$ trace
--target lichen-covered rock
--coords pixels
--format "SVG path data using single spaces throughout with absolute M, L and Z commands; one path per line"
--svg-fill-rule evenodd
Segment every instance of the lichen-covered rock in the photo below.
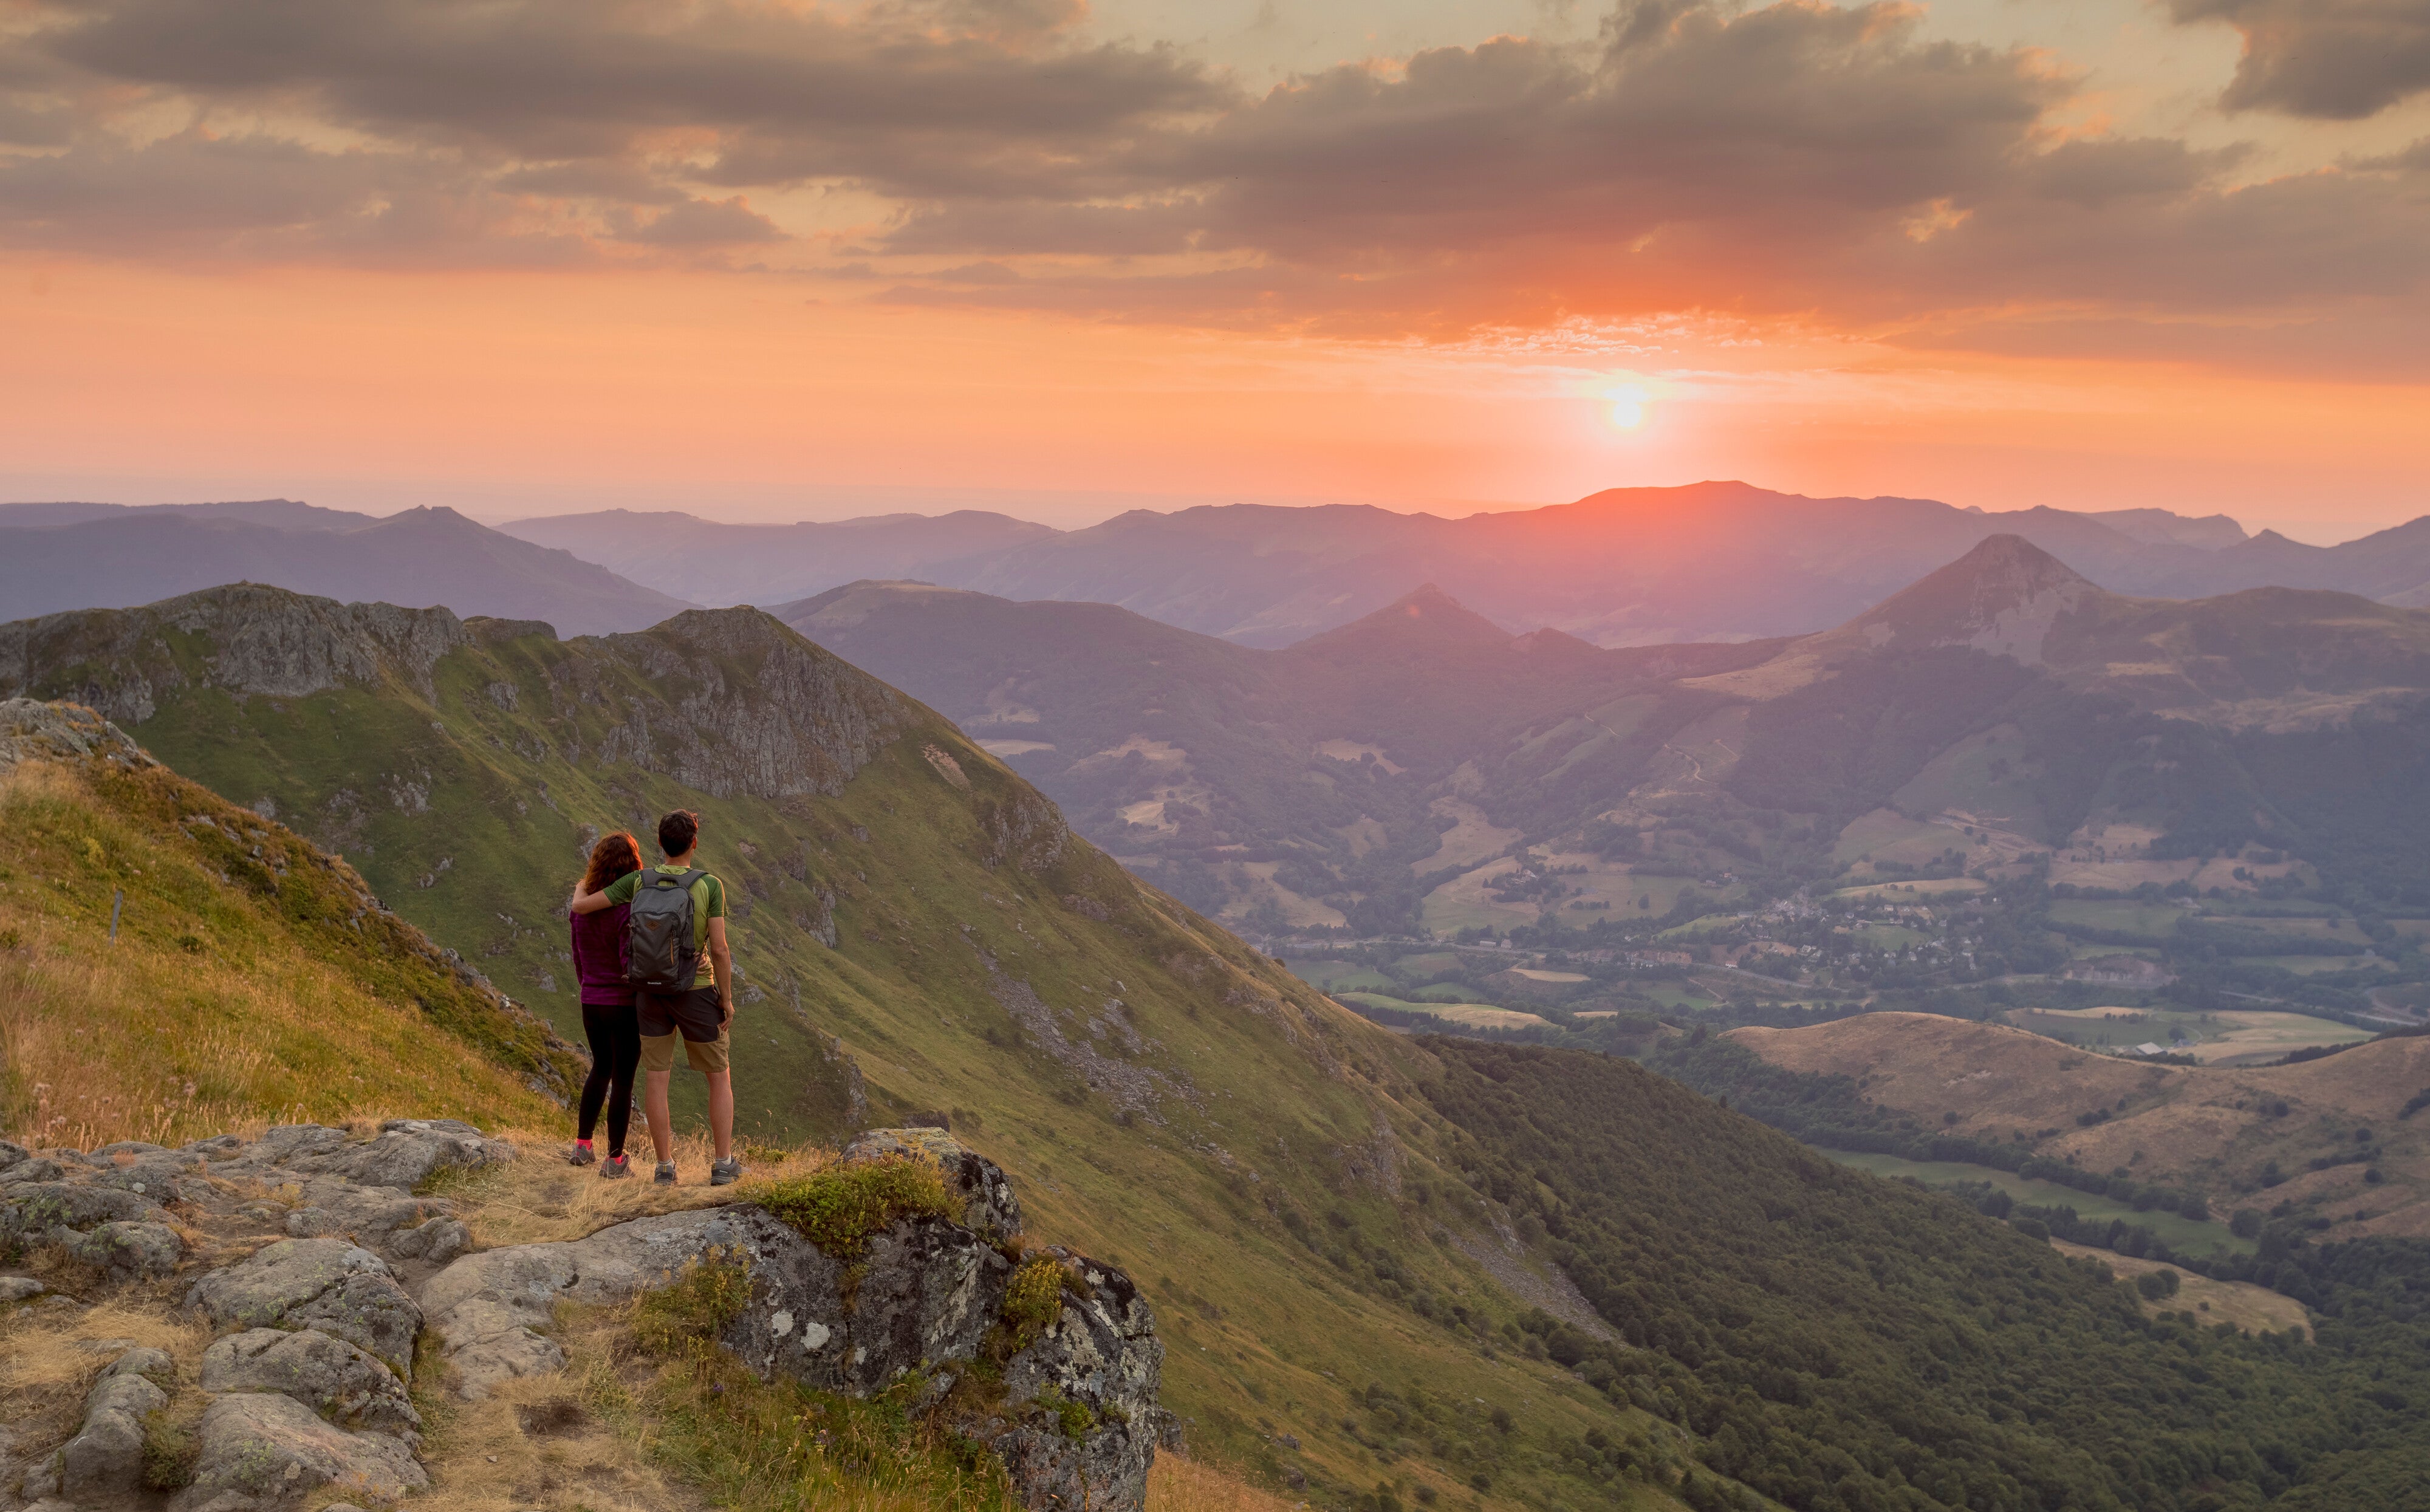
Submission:
M 906 1374 L 975 1357 L 995 1323 L 1012 1264 L 984 1238 L 955 1222 L 915 1218 L 870 1238 L 865 1252 L 847 1261 L 829 1255 L 770 1219 L 778 1236 L 752 1254 L 753 1300 L 724 1334 L 723 1342 L 762 1373 L 782 1375 L 819 1387 L 860 1395 L 884 1389 Z
M 199 1384 L 207 1393 L 274 1392 L 291 1397 L 340 1425 L 389 1433 L 409 1443 L 417 1442 L 422 1422 L 402 1381 L 384 1363 L 352 1343 L 313 1329 L 291 1331 L 255 1328 L 216 1340 L 205 1353 Z
M 58 1492 L 71 1502 L 90 1504 L 126 1498 L 140 1489 L 142 1468 L 143 1423 L 146 1415 L 167 1404 L 167 1394 L 149 1375 L 168 1376 L 172 1364 L 165 1353 L 153 1349 L 130 1350 L 107 1369 L 89 1393 L 82 1428 L 60 1451 L 56 1470 Z
M 1005 1409 L 961 1426 L 964 1434 L 994 1449 L 1026 1506 L 1037 1508 L 1092 1507 L 1137 1508 L 1145 1501 L 1146 1478 L 1166 1425 L 1157 1403 L 1162 1350 L 1150 1311 L 1127 1275 L 1060 1248 L 1047 1251 L 1064 1271 L 1061 1317 L 1004 1366 Z
M 422 1324 L 422 1312 L 378 1255 L 341 1239 L 316 1238 L 275 1241 L 240 1264 L 205 1275 L 189 1292 L 188 1304 L 201 1310 L 221 1326 L 314 1328 L 364 1348 L 403 1377 L 409 1373 L 414 1339 Z
M 391 1120 L 382 1124 L 379 1135 L 368 1142 L 356 1143 L 341 1136 L 336 1141 L 315 1140 L 279 1157 L 277 1163 L 291 1171 L 337 1176 L 367 1188 L 392 1188 L 408 1193 L 443 1170 L 474 1168 L 515 1159 L 514 1148 L 505 1141 L 486 1138 L 477 1128 L 456 1120 Z
M 144 1195 L 86 1182 L 55 1181 L 23 1183 L 8 1188 L 5 1199 L 0 1199 L 0 1238 L 29 1235 L 45 1236 L 53 1229 L 89 1230 L 104 1222 L 155 1221 L 161 1213 L 159 1205 Z
M 911 1155 L 928 1159 L 940 1166 L 948 1187 L 963 1203 L 962 1223 L 974 1230 L 1008 1238 L 1022 1233 L 1022 1216 L 1018 1199 L 1001 1169 L 939 1128 L 872 1129 L 857 1137 L 841 1152 L 839 1164 Z
M 103 1272 L 108 1279 L 118 1282 L 164 1277 L 173 1274 L 184 1254 L 184 1243 L 175 1231 L 164 1223 L 144 1221 L 108 1221 L 95 1226 L 89 1235 L 63 1228 L 53 1231 L 53 1238 L 70 1256 Z
M 264 1507 L 290 1505 L 312 1492 L 331 1486 L 361 1501 L 386 1503 L 428 1487 L 428 1478 L 404 1440 L 379 1432 L 348 1433 L 323 1421 L 312 1409 L 285 1394 L 241 1393 L 219 1397 L 205 1411 L 199 1428 L 201 1451 L 194 1481 L 171 1503 L 172 1512 L 200 1512 L 233 1496 L 250 1497 Z

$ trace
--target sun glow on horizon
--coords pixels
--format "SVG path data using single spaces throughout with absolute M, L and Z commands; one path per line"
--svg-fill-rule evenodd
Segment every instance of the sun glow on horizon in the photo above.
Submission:
M 1645 389 L 1636 386 L 1623 386 L 1606 390 L 1601 396 L 1610 405 L 1606 416 L 1609 424 L 1618 430 L 1632 431 L 1640 428 L 1647 419 L 1653 397 Z

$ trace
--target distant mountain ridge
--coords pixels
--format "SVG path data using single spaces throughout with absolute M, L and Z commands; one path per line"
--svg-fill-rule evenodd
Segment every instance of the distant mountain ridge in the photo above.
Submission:
M 2367 814 L 2371 847 L 2397 847 L 2419 817 L 2404 792 L 2413 757 L 2393 750 L 2430 705 L 2430 614 L 2322 590 L 2258 589 L 2188 602 L 2109 592 L 2021 535 L 1994 535 L 1831 629 L 1795 639 L 1602 649 L 1553 628 L 1513 636 L 1434 584 L 1285 650 L 1259 650 L 1176 628 L 1114 605 L 1013 601 L 925 584 L 852 584 L 775 611 L 805 635 L 931 703 L 1058 801 L 1080 830 L 1199 908 L 1273 929 L 1316 922 L 1376 934 L 1508 913 L 1478 903 L 1457 874 L 1500 866 L 1521 841 L 1546 843 L 1606 819 L 1641 828 L 1685 808 L 1818 814 L 1833 832 L 1874 809 L 1908 810 L 1918 822 L 1954 806 L 1999 822 L 2011 850 L 2054 845 L 2109 820 L 2157 834 L 2294 834 L 2292 805 L 2344 827 Z M 1673 875 L 1711 876 L 1732 869 L 1725 850 L 1690 850 L 1681 830 Z M 1600 860 L 1613 901 L 1645 898 L 1624 846 Z
M 779 603 L 859 579 L 917 577 L 953 572 L 961 560 L 986 557 L 1055 535 L 1054 528 L 987 511 L 962 510 L 937 516 L 900 513 L 836 522 L 766 525 L 724 523 L 676 512 L 614 510 L 512 521 L 500 528 L 516 538 L 562 550 L 682 598 L 712 606 Z
M 1920 498 L 1807 498 L 1732 481 L 1606 490 L 1566 505 L 1450 519 L 1362 506 L 1207 506 L 1168 513 L 1137 509 L 1086 529 L 1059 532 L 994 515 L 885 516 L 829 524 L 736 527 L 677 515 L 597 514 L 512 523 L 508 532 L 567 549 L 663 590 L 703 602 L 772 604 L 807 597 L 860 579 L 924 581 L 1018 600 L 1101 602 L 1240 644 L 1274 649 L 1353 622 L 1428 582 L 1484 619 L 1516 631 L 1548 627 L 1605 646 L 1790 636 L 1842 623 L 1992 536 L 2018 535 L 2113 593 L 2196 599 L 2255 587 L 2330 588 L 2405 606 L 2430 602 L 2430 518 L 2337 547 L 2305 546 L 2267 532 L 2252 539 L 2227 516 L 2190 518 L 2154 508 L 2081 512 L 2046 507 L 1990 513 Z
M 541 620 L 570 635 L 641 629 L 691 606 L 569 554 L 507 536 L 443 507 L 409 509 L 383 519 L 280 500 L 142 507 L 83 504 L 0 505 L 0 618 L 14 619 L 95 607 L 128 607 L 244 580 L 337 599 L 446 606 L 460 615 Z

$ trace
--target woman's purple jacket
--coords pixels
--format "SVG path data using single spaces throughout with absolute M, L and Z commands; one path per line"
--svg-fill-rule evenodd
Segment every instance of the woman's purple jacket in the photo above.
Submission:
M 572 915 L 571 948 L 581 1005 L 596 1006 L 632 1006 L 635 1001 L 634 990 L 626 980 L 628 906 L 619 905 L 594 912 Z

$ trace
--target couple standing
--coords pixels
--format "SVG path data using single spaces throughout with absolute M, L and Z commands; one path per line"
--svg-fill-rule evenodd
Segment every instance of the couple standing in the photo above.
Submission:
M 657 835 L 664 864 L 644 871 L 634 836 L 619 831 L 597 841 L 571 902 L 572 950 L 593 1064 L 579 1104 L 578 1138 L 569 1157 L 575 1166 L 592 1162 L 592 1133 L 605 1102 L 610 1152 L 600 1175 L 618 1179 L 631 1173 L 624 1149 L 636 1068 L 646 1073 L 644 1110 L 657 1157 L 656 1183 L 676 1182 L 668 1092 L 679 1036 L 690 1066 L 706 1074 L 715 1155 L 710 1185 L 734 1183 L 743 1169 L 731 1151 L 734 1105 L 729 1065 L 734 973 L 727 937 L 725 890 L 720 879 L 695 866 L 701 820 L 695 812 L 677 809 L 659 820 Z

